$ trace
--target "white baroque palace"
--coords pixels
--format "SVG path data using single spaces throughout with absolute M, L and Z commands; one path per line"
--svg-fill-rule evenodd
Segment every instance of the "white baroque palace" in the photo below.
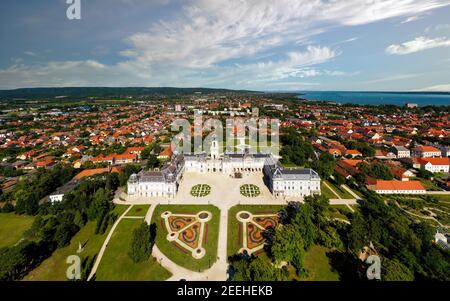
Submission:
M 131 175 L 128 181 L 128 197 L 163 197 L 172 198 L 176 196 L 179 184 L 184 172 L 213 173 L 218 173 L 231 174 L 239 172 L 262 172 L 264 175 L 264 181 L 272 193 L 276 197 L 302 197 L 320 193 L 320 177 L 314 170 L 305 168 L 283 168 L 271 154 L 261 154 L 263 153 L 251 154 L 247 153 L 241 154 L 220 154 L 218 142 L 215 139 L 211 144 L 210 155 L 204 153 L 196 155 L 174 155 L 171 160 L 159 171 L 141 171 L 140 173 Z

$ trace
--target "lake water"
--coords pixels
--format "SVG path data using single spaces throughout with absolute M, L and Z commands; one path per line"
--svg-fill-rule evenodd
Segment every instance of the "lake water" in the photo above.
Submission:
M 415 103 L 420 106 L 433 105 L 439 106 L 446 105 L 450 105 L 450 93 L 416 93 L 384 92 L 355 92 L 319 91 L 307 91 L 302 93 L 297 97 L 309 100 L 328 101 L 335 102 L 343 104 L 348 103 L 368 105 L 375 105 L 388 104 L 402 106 L 408 103 Z

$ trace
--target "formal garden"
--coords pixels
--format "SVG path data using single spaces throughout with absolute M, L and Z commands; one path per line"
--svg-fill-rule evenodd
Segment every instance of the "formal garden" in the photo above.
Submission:
M 202 211 L 196 214 L 189 214 L 183 213 L 179 214 L 175 214 L 169 211 L 162 212 L 161 218 L 163 219 L 165 228 L 168 233 L 167 238 L 168 241 L 173 242 L 185 251 L 191 252 L 192 257 L 196 259 L 204 258 L 206 251 L 203 245 L 207 243 L 208 237 L 208 223 L 212 217 L 212 213 L 207 211 Z
M 219 227 L 220 211 L 217 207 L 210 205 L 158 205 L 155 209 L 153 216 L 152 221 L 156 226 L 156 244 L 161 251 L 171 260 L 177 264 L 190 270 L 198 272 L 208 269 L 214 264 L 217 259 L 218 235 Z
M 245 184 L 240 187 L 240 193 L 245 197 L 251 198 L 258 197 L 260 194 L 260 188 L 257 186 L 253 184 Z
M 274 228 L 278 225 L 278 212 L 284 207 L 280 205 L 237 205 L 229 209 L 228 224 L 228 238 L 227 251 L 228 257 L 246 250 L 250 254 L 258 255 L 265 243 L 264 233 L 265 229 Z
M 211 192 L 211 186 L 210 186 L 206 184 L 199 184 L 194 186 L 193 186 L 191 190 L 191 195 L 195 197 L 204 197 L 208 196 Z

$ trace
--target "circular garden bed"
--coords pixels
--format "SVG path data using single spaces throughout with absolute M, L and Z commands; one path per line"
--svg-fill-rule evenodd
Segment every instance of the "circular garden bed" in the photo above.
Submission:
M 209 185 L 205 184 L 200 184 L 193 186 L 191 190 L 191 195 L 195 197 L 205 197 L 211 193 L 211 188 Z
M 240 187 L 240 193 L 245 197 L 256 197 L 260 195 L 260 189 L 258 186 L 251 184 L 245 184 Z

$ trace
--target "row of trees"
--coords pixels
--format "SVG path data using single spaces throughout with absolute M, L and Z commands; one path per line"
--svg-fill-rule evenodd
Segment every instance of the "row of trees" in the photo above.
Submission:
M 416 222 L 406 215 L 398 208 L 392 205 L 386 205 L 381 197 L 370 191 L 366 191 L 364 201 L 361 202 L 360 211 L 351 218 L 351 226 L 347 234 L 349 252 L 357 255 L 364 246 L 369 246 L 372 242 L 382 259 L 382 280 L 435 280 L 446 281 L 450 280 L 450 252 L 432 244 L 434 230 L 427 222 Z
M 14 201 L 16 202 L 15 211 L 19 214 L 36 215 L 39 208 L 39 203 L 41 199 L 48 195 L 59 187 L 65 184 L 73 178 L 75 171 L 71 165 L 59 164 L 49 170 L 41 168 L 32 176 L 27 178 L 21 179 L 11 192 L 3 193 L 0 197 L 2 201 L 10 203 Z M 10 208 L 11 204 L 7 207 Z
M 315 156 L 314 150 L 311 144 L 307 141 L 305 141 L 304 137 L 293 128 L 285 128 L 280 138 L 281 145 L 283 146 L 280 153 L 282 157 L 281 162 L 284 164 L 293 164 L 299 166 L 305 166 L 309 164 Z
M 375 162 L 371 164 L 370 164 L 362 162 L 357 164 L 358 169 L 361 171 L 365 174 L 376 179 L 389 180 L 395 179 L 394 178 L 394 176 L 387 165 L 384 164 L 379 162 Z
M 111 223 L 117 218 L 112 211 L 114 206 L 112 202 L 113 194 L 119 184 L 119 174 L 112 174 L 102 175 L 82 180 L 76 188 L 65 196 L 62 202 L 53 204 L 45 203 L 38 208 L 38 213 L 30 229 L 25 232 L 25 240 L 17 245 L 0 249 L 0 280 L 17 280 L 22 278 L 31 270 L 52 254 L 56 249 L 61 248 L 69 244 L 73 236 L 89 221 L 96 222 L 95 233 L 103 234 Z

